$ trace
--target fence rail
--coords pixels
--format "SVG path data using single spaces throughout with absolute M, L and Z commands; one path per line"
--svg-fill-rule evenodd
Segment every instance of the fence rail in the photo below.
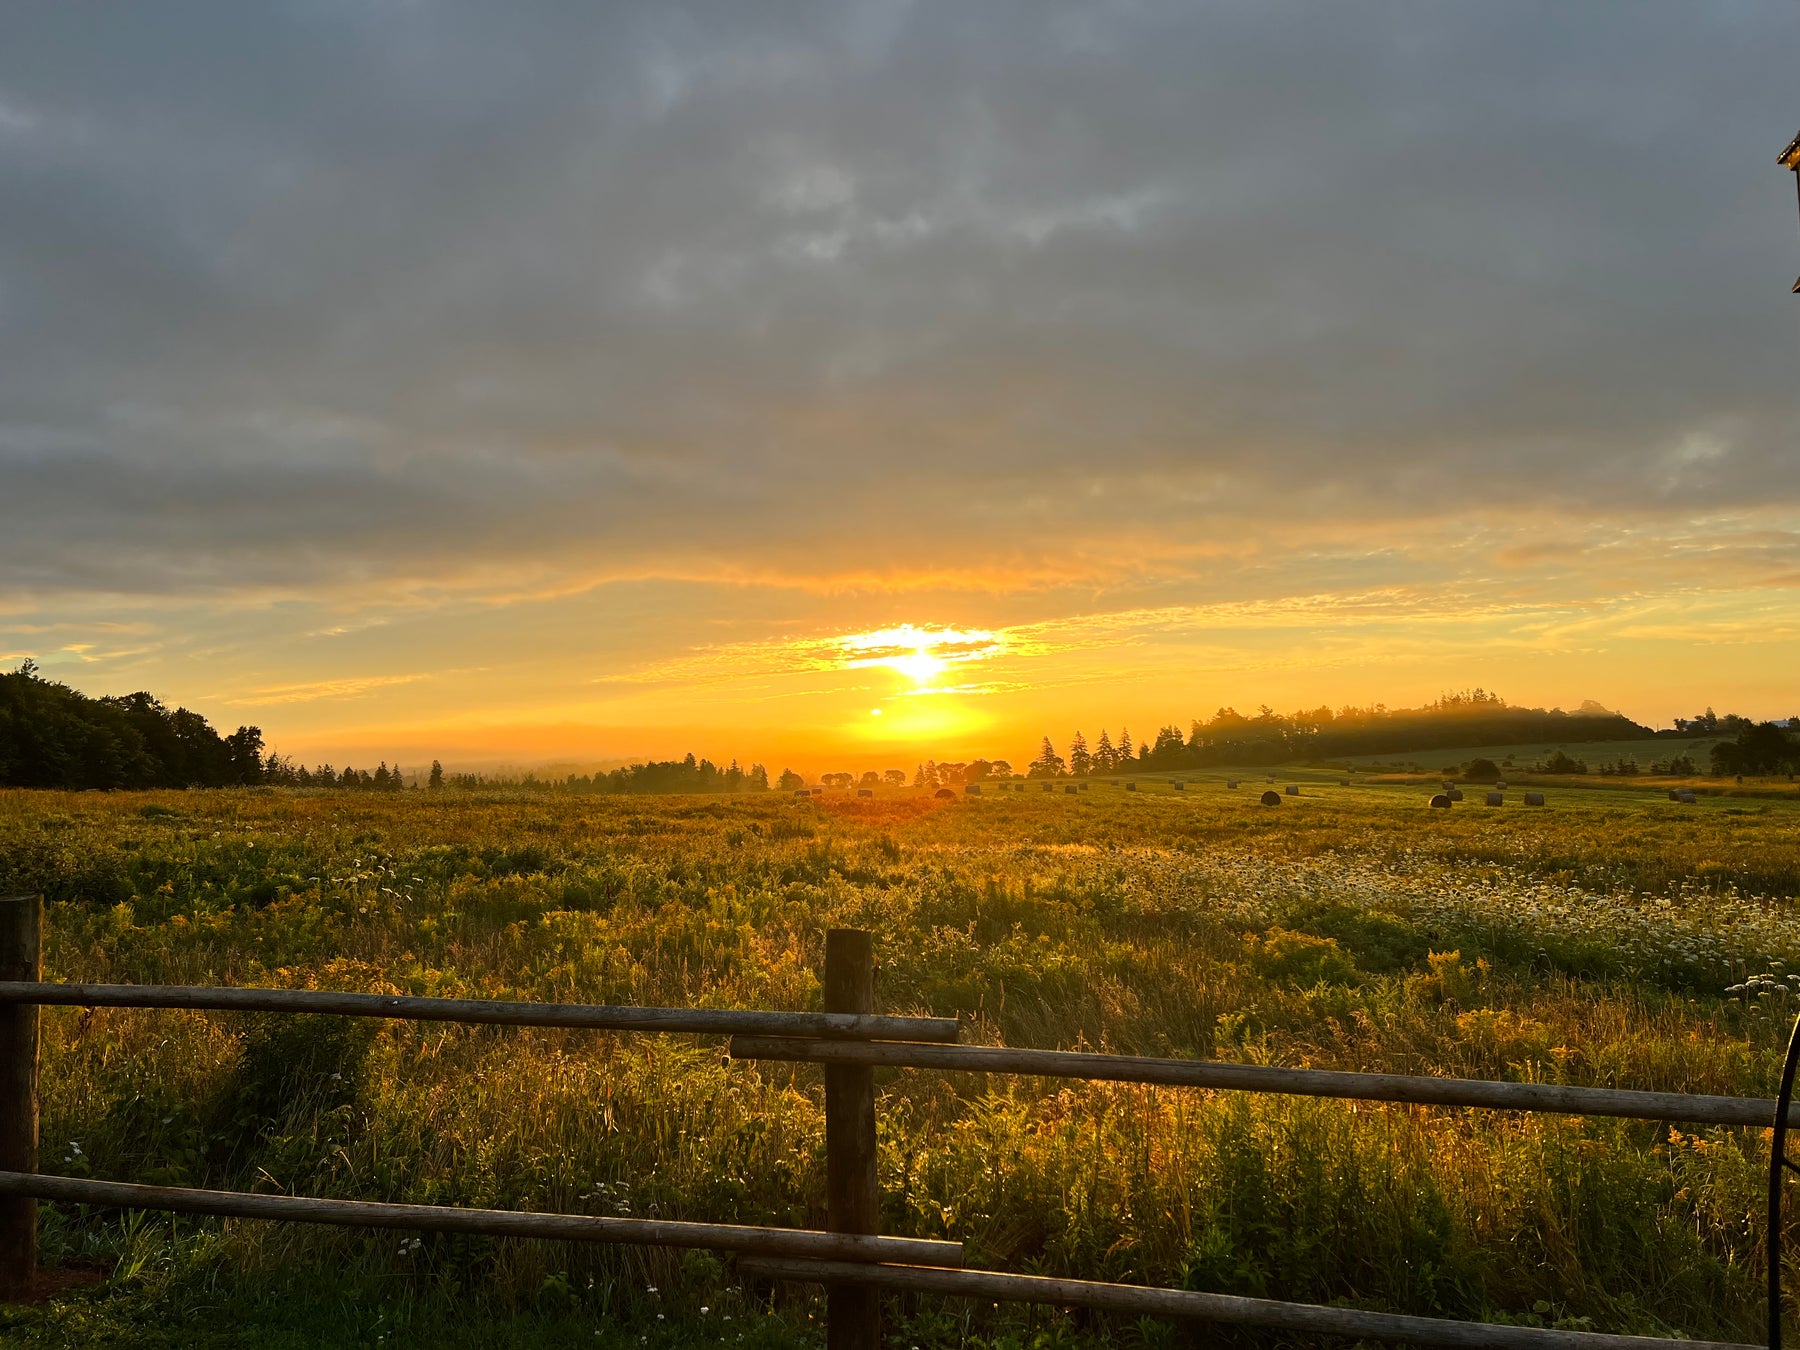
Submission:
M 0 1195 L 112 1207 L 319 1224 L 614 1244 L 634 1244 L 704 1249 L 769 1256 L 900 1263 L 921 1266 L 961 1266 L 963 1245 L 957 1242 L 757 1226 L 359 1201 L 144 1185 L 18 1172 L 0 1172 Z
M 856 1280 L 895 1290 L 992 1300 L 1089 1307 L 1135 1315 L 1191 1319 L 1275 1329 L 1296 1333 L 1483 1350 L 1736 1350 L 1762 1350 L 1741 1343 L 1656 1338 L 1469 1322 L 1202 1292 L 985 1271 L 937 1269 L 757 1257 L 739 1262 L 741 1273 L 798 1281 Z
M 0 981 L 0 1003 L 66 1006 L 322 1014 L 505 1026 L 619 1030 L 649 1033 L 756 1034 L 798 1037 L 853 1037 L 904 1041 L 955 1042 L 959 1029 L 957 1019 L 821 1012 L 794 1012 L 493 1001 L 266 988 L 148 985 L 87 984 L 31 981 Z
M 1474 1323 L 1169 1289 L 962 1269 L 961 1243 L 879 1236 L 874 1069 L 916 1067 L 1502 1110 L 1558 1112 L 1727 1125 L 1781 1125 L 1775 1102 L 1714 1096 L 1330 1071 L 956 1044 L 956 1019 L 876 1015 L 871 935 L 837 929 L 827 933 L 823 1013 L 544 1004 L 291 990 L 50 983 L 41 980 L 41 899 L 0 899 L 0 1299 L 28 1290 L 36 1262 L 36 1203 L 43 1200 L 262 1219 L 591 1242 L 700 1247 L 736 1253 L 743 1272 L 827 1285 L 829 1350 L 867 1350 L 880 1344 L 879 1294 L 882 1289 L 1078 1306 L 1363 1339 L 1487 1350 L 1754 1350 L 1747 1346 Z M 313 1013 L 496 1025 L 729 1034 L 735 1058 L 818 1063 L 825 1071 L 828 1231 L 371 1202 L 150 1186 L 41 1174 L 37 1169 L 38 1016 L 40 1005 Z M 1778 1347 L 1779 1191 L 1771 1182 L 1771 1347 Z M 1798 1032 L 1780 1104 L 1786 1108 L 1800 1040 Z
M 734 1058 L 986 1072 L 1440 1106 L 1620 1117 L 1695 1124 L 1766 1126 L 1775 1119 L 1775 1100 L 1530 1083 L 1283 1068 L 1260 1065 L 986 1046 L 813 1042 L 790 1038 L 742 1035 L 733 1037 L 729 1050 Z M 1789 1119 L 1799 1125 L 1800 1104 L 1789 1104 Z

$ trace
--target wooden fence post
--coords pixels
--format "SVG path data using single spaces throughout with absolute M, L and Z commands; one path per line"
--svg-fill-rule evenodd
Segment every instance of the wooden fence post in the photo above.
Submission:
M 36 1004 L 12 1003 L 0 1005 L 0 1171 L 36 1172 L 39 1122 L 38 1067 L 40 1009 Z M 29 1294 L 35 1278 L 37 1250 L 37 1201 L 29 1197 L 0 1196 L 0 1301 L 19 1300 Z M 0 898 L 0 981 L 40 981 L 41 977 L 42 899 L 38 896 Z
M 874 1234 L 878 1229 L 879 1214 L 874 1079 L 872 1067 L 830 1064 L 825 1069 L 828 1225 L 833 1232 Z M 871 932 L 835 928 L 827 932 L 824 989 L 826 1012 L 872 1013 L 874 1009 L 874 970 Z M 879 1289 L 867 1284 L 833 1283 L 827 1289 L 827 1350 L 876 1350 L 880 1343 Z

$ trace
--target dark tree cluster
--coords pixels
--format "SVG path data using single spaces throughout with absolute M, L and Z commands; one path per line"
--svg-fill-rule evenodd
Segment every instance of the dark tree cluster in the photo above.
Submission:
M 991 780 L 1009 778 L 1014 773 L 1011 764 L 1007 760 L 978 758 L 969 762 L 928 760 L 916 766 L 912 782 L 913 787 L 927 790 L 980 783 Z M 883 779 L 890 786 L 900 786 L 906 782 L 903 771 L 887 770 Z
M 310 770 L 303 765 L 295 765 L 283 757 L 272 755 L 265 761 L 263 782 L 278 786 L 333 788 L 386 792 L 403 790 L 407 785 L 398 763 L 391 770 L 383 760 L 374 771 L 356 769 L 348 766 L 339 771 L 329 764 L 322 764 Z
M 202 716 L 184 708 L 170 709 L 150 693 L 94 698 L 41 676 L 35 664 L 26 660 L 16 672 L 0 673 L 0 786 L 72 790 L 212 787 L 259 783 L 264 780 L 263 739 L 259 728 L 246 725 L 223 737 Z
M 1787 728 L 1772 722 L 1750 723 L 1742 719 L 1735 719 L 1741 723 L 1734 740 L 1713 745 L 1711 761 L 1714 773 L 1744 776 L 1767 776 L 1800 772 L 1800 744 Z M 1798 724 L 1790 719 L 1789 728 Z

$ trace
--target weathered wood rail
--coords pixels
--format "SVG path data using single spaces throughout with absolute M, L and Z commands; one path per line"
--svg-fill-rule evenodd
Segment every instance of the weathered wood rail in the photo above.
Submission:
M 112 985 L 0 980 L 0 1004 L 321 1014 L 503 1026 L 615 1030 L 652 1033 L 747 1034 L 801 1037 L 841 1037 L 930 1042 L 955 1042 L 959 1034 L 956 1018 L 879 1016 L 867 1014 L 534 1003 L 384 995 L 290 989 L 147 985 Z
M 1546 1084 L 1286 1068 L 1248 1064 L 986 1046 L 865 1043 L 820 1043 L 781 1037 L 738 1035 L 731 1040 L 731 1053 L 736 1058 L 983 1072 L 1437 1106 L 1621 1117 L 1693 1124 L 1767 1126 L 1776 1116 L 1775 1100 Z M 1789 1121 L 1800 1125 L 1800 1103 L 1789 1106 Z
M 870 1350 L 880 1344 L 880 1290 L 1107 1309 L 1132 1314 L 1254 1326 L 1297 1334 L 1488 1350 L 1756 1350 L 1743 1345 L 1477 1323 L 1112 1283 L 961 1269 L 961 1243 L 879 1235 L 874 1070 L 896 1067 L 1129 1082 L 1176 1088 L 1306 1095 L 1442 1107 L 1573 1113 L 1699 1124 L 1762 1126 L 1779 1121 L 1775 1101 L 1619 1089 L 1359 1073 L 958 1044 L 956 1019 L 877 1015 L 870 933 L 835 929 L 826 935 L 823 1012 L 628 1007 L 424 998 L 298 990 L 75 984 L 41 980 L 41 899 L 0 899 L 0 1301 L 28 1291 L 36 1268 L 36 1206 L 39 1200 L 246 1218 L 572 1241 L 698 1247 L 734 1253 L 743 1273 L 826 1285 L 830 1350 Z M 150 1186 L 40 1174 L 37 1168 L 39 1007 L 64 1006 L 308 1013 L 464 1023 L 730 1035 L 733 1058 L 818 1063 L 825 1070 L 828 1231 L 401 1204 Z
M 402 1230 L 473 1234 L 579 1242 L 652 1245 L 706 1249 L 768 1256 L 887 1262 L 929 1266 L 961 1264 L 961 1243 L 873 1235 L 712 1223 L 370 1202 L 132 1184 L 17 1172 L 0 1172 L 0 1196 L 194 1214 Z

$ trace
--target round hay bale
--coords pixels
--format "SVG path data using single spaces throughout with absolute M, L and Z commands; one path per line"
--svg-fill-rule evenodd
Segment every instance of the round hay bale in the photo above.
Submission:
M 976 784 L 969 784 L 965 786 L 965 793 L 968 795 L 980 795 L 981 791 L 980 785 Z
M 1494 785 L 1497 790 L 1504 791 L 1507 787 L 1507 782 L 1503 779 L 1501 780 L 1497 780 Z
M 1089 790 L 1089 784 L 1084 781 L 1078 785 L 1079 787 L 1079 791 L 1085 792 Z
M 1226 785 L 1227 788 L 1233 790 L 1237 789 L 1239 785 L 1239 779 L 1232 778 L 1227 780 Z
M 1136 792 L 1138 789 L 1138 784 L 1135 782 L 1129 782 L 1125 784 L 1125 790 L 1129 792 Z
M 1264 806 L 1279 806 L 1281 803 L 1281 795 L 1272 790 L 1267 790 L 1261 794 L 1260 803 Z
M 1079 784 L 1069 784 L 1064 787 L 1065 793 L 1071 795 L 1077 794 L 1080 790 Z
M 1528 792 L 1524 793 L 1524 804 L 1528 806 L 1536 806 L 1541 807 L 1545 805 L 1545 795 L 1540 792 Z
M 1054 784 L 1046 782 L 1041 785 L 1041 792 L 1049 793 L 1054 791 Z
M 796 790 L 794 795 L 799 798 L 809 798 L 811 795 L 810 789 L 802 788 Z
M 1288 784 L 1285 790 L 1287 796 L 1300 796 L 1300 788 L 1298 784 Z
M 934 797 L 938 799 L 947 799 L 954 800 L 956 794 L 951 788 L 940 788 L 934 793 Z
M 1454 787 L 1450 787 L 1445 794 L 1453 802 L 1462 801 L 1464 795 L 1461 789 Z
M 1176 791 L 1185 791 L 1185 782 L 1179 780 L 1170 780 L 1169 786 Z
M 1696 793 L 1691 789 L 1679 789 L 1676 795 L 1676 799 L 1683 804 L 1695 804 L 1697 801 Z
M 857 792 L 858 798 L 872 798 L 874 794 L 872 789 L 866 788 L 859 788 Z
M 1449 809 L 1452 804 L 1452 799 L 1448 794 L 1440 793 L 1433 796 L 1430 800 L 1429 805 L 1433 808 Z
M 1485 804 L 1489 806 L 1501 806 L 1504 802 L 1504 797 L 1501 792 L 1493 791 L 1485 793 Z

